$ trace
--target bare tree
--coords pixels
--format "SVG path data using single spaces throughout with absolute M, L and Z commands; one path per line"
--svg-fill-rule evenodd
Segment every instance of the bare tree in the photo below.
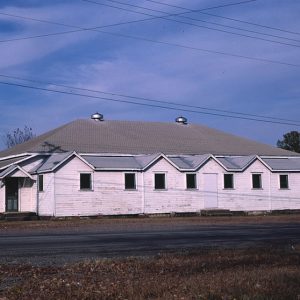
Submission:
M 25 142 L 35 137 L 35 135 L 32 131 L 32 128 L 25 125 L 23 130 L 19 128 L 16 129 L 12 132 L 8 132 L 4 137 L 4 142 L 8 149 L 18 144 L 24 143 Z

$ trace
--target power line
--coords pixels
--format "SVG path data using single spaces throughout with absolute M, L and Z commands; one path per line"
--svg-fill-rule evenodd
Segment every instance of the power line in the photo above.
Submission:
M 183 18 L 191 20 L 215 25 L 223 27 L 242 31 L 268 36 L 295 42 L 300 42 L 300 40 L 296 39 L 289 38 L 277 35 L 261 32 L 253 30 L 246 29 L 239 27 L 232 26 L 226 25 L 219 23 L 194 18 L 183 16 L 184 15 L 177 13 L 179 14 L 175 14 L 172 16 L 179 16 Z M 158 4 L 167 6 L 169 7 L 178 8 L 182 9 L 186 11 L 186 13 L 191 13 L 195 11 L 193 10 L 168 4 L 155 1 L 146 0 L 146 1 L 153 2 Z M 155 10 L 143 7 L 143 9 L 159 12 L 158 10 Z M 153 18 L 148 18 L 150 19 L 144 19 L 144 21 L 151 20 L 153 20 Z M 164 17 L 168 17 L 173 15 L 169 14 L 164 16 Z M 123 5 L 128 5 L 132 6 L 134 5 L 126 4 L 122 2 Z M 202 11 L 198 11 L 198 13 L 202 13 Z M 118 3 L 122 3 L 120 2 L 118 1 Z M 137 7 L 136 5 L 133 7 Z
M 278 124 L 285 125 L 300 126 L 299 124 L 293 123 L 284 122 L 267 120 L 258 119 L 247 117 L 236 116 L 216 113 L 207 112 L 203 112 L 195 110 L 187 109 L 181 109 L 168 106 L 159 105 L 143 103 L 126 100 L 115 99 L 111 98 L 96 96 L 84 94 L 65 91 L 56 90 L 52 89 L 33 86 L 22 84 L 0 81 L 0 84 L 11 86 L 15 86 L 25 88 L 37 90 L 57 93 L 70 95 L 83 97 L 95 99 L 100 99 L 106 101 L 122 103 L 137 105 L 141 106 L 152 107 L 170 110 L 176 111 L 187 112 L 223 117 L 247 120 L 260 122 Z
M 288 30 L 276 27 L 272 27 L 267 25 L 257 24 L 259 23 L 250 22 L 234 18 L 226 17 L 214 14 L 202 12 L 198 12 L 201 14 L 207 15 L 211 16 L 228 20 L 241 23 L 244 24 L 251 25 L 263 28 L 287 33 L 291 34 L 300 35 L 300 33 L 298 32 Z M 176 5 L 173 5 L 157 1 L 151 0 L 145 0 L 145 1 L 154 3 L 170 7 L 182 9 L 187 11 L 188 12 L 194 12 L 193 10 L 188 8 Z
M 24 16 L 17 15 L 9 13 L 6 13 L 0 12 L 0 15 L 4 15 L 5 16 L 18 18 L 26 20 L 34 21 L 44 23 L 55 25 L 62 26 L 70 28 L 74 28 L 81 29 L 79 31 L 91 30 L 96 29 L 114 26 L 117 26 L 127 24 L 144 21 L 144 20 L 148 20 L 150 19 L 149 18 L 141 20 L 137 20 L 122 22 L 111 24 L 93 27 L 88 28 L 84 28 L 79 26 L 71 25 L 59 22 L 56 22 L 45 20 Z M 215 6 L 193 10 L 193 12 L 197 12 L 214 9 L 217 8 L 230 6 L 243 4 L 246 3 L 257 1 L 258 0 L 247 0 L 245 1 L 237 2 L 223 5 Z M 173 16 L 182 15 L 187 13 L 189 12 L 183 12 L 179 13 L 175 13 L 166 15 L 167 16 Z M 62 33 L 61 34 L 77 32 L 77 31 L 72 31 L 68 32 L 60 32 Z M 158 16 L 154 16 L 156 17 L 150 18 L 151 19 L 155 19 L 160 17 Z M 40 35 L 36 37 L 40 37 L 43 35 Z M 56 33 L 56 34 L 60 34 L 61 33 Z M 31 38 L 35 38 L 33 37 L 28 37 Z M 49 35 L 44 35 L 47 36 Z
M 79 26 L 66 24 L 64 23 L 45 20 L 24 16 L 16 15 L 17 14 L 6 13 L 0 12 L 0 15 L 32 21 L 49 24 L 78 29 L 79 30 L 66 31 L 54 33 L 42 34 L 33 36 L 17 38 L 12 39 L 0 40 L 1 43 L 32 39 L 57 35 L 69 34 L 84 31 L 89 31 L 87 30 L 103 33 L 109 34 L 109 32 L 105 32 L 97 31 L 97 29 L 116 26 L 128 24 L 161 18 L 157 16 L 151 18 L 135 20 L 105 25 L 90 27 L 85 28 Z M 257 0 L 247 0 L 245 1 L 228 4 L 198 9 L 193 11 L 199 12 L 202 11 L 222 7 L 236 5 L 255 1 Z M 168 16 L 174 16 L 186 14 L 188 12 L 182 12 L 180 13 L 176 13 L 165 15 Z
M 225 110 L 209 108 L 207 107 L 190 105 L 186 104 L 182 104 L 174 102 L 162 100 L 159 100 L 148 98 L 122 94 L 118 93 L 106 92 L 99 90 L 90 89 L 86 88 L 81 88 L 68 85 L 58 84 L 38 80 L 34 80 L 21 77 L 5 75 L 6 74 L 0 74 L 0 77 L 17 80 L 27 81 L 33 83 L 49 85 L 54 86 L 77 90 L 90 92 L 104 94 L 112 96 L 115 96 L 127 98 L 139 100 L 156 103 L 166 104 L 175 106 L 193 108 L 211 111 L 219 112 L 223 113 L 234 114 L 259 118 L 263 118 L 273 120 L 285 121 L 290 122 L 298 123 L 300 121 L 294 120 L 281 118 L 271 117 L 261 115 L 245 113 L 234 111 Z
M 106 4 L 102 3 L 92 0 L 83 0 L 81 1 L 86 2 L 102 6 L 104 6 L 116 9 L 134 13 L 148 16 L 153 17 L 155 17 L 155 19 L 161 19 L 186 25 L 192 26 L 194 27 L 207 29 L 233 35 L 259 40 L 265 41 L 278 44 L 300 48 L 300 45 L 298 45 L 282 42 L 254 36 L 249 35 L 230 31 L 225 30 L 206 26 L 179 20 L 171 19 L 165 16 L 158 16 L 151 14 L 120 7 Z M 105 0 L 107 1 L 124 5 L 141 9 L 153 11 L 166 14 L 167 12 L 163 11 L 150 9 L 145 7 L 129 4 L 123 2 L 112 0 Z M 198 21 L 203 21 L 201 20 L 182 16 L 181 17 L 186 19 Z M 146 19 L 142 20 L 145 21 L 149 21 Z M 220 26 L 224 26 L 219 24 L 218 24 Z M 295 41 L 299 42 L 298 40 Z
M 252 2 L 256 2 L 258 0 L 244 0 L 246 1 L 234 2 L 226 4 L 224 4 L 216 6 L 209 7 L 200 9 L 200 10 L 198 9 L 190 10 L 190 12 L 197 12 L 202 11 L 215 9 L 227 7 L 231 6 L 235 6 L 245 4 Z M 180 15 L 190 13 L 188 12 L 183 12 L 185 13 L 180 13 Z M 82 0 L 80 1 L 84 1 L 86 0 Z M 86 2 L 88 2 L 87 0 Z
M 92 28 L 82 28 L 77 26 L 69 25 L 61 25 L 70 27 L 71 26 L 75 28 L 81 28 L 76 30 L 61 32 L 51 33 L 33 36 L 29 37 L 17 38 L 5 40 L 0 40 L 0 43 L 16 41 L 31 39 L 36 38 L 40 38 L 53 36 L 80 32 L 85 31 L 93 31 L 117 37 L 122 38 L 137 40 L 153 43 L 161 45 L 165 45 L 184 49 L 210 53 L 218 55 L 233 57 L 243 59 L 260 62 L 275 64 L 283 65 L 293 67 L 300 67 L 300 65 L 296 64 L 279 61 L 242 55 L 225 52 L 196 47 L 190 46 L 174 43 L 156 40 L 148 38 L 129 35 L 126 34 L 109 32 Z M 39 19 L 35 19 L 35 21 L 48 23 L 46 24 L 51 24 L 52 22 L 50 21 Z M 53 24 L 57 25 L 60 23 L 53 22 Z M 25 18 L 22 16 L 18 16 L 18 18 Z
M 199 188 L 194 190 L 188 190 L 184 187 L 173 187 L 168 189 L 169 193 L 185 192 L 186 194 L 193 193 L 202 193 L 202 195 L 214 195 L 218 194 L 219 198 L 227 199 L 230 197 L 251 197 L 246 200 L 260 202 L 267 201 L 270 199 L 270 195 L 263 193 L 259 191 L 248 192 L 233 192 L 229 190 L 227 191 L 218 190 L 217 192 L 213 191 L 204 190 Z M 125 185 L 117 181 L 105 181 L 98 179 L 93 178 L 94 187 L 96 184 L 98 188 L 103 188 L 105 191 L 117 191 L 130 192 L 123 189 Z M 77 179 L 72 178 L 68 177 L 57 176 L 54 178 L 61 182 L 57 183 L 65 186 L 70 187 L 79 186 L 79 178 Z M 296 202 L 300 202 L 300 197 L 281 196 L 271 195 L 272 202 L 281 201 L 284 199 Z M 147 192 L 149 194 L 154 194 L 158 191 L 153 189 L 154 185 L 154 181 L 153 184 L 136 184 L 136 190 L 138 191 L 144 188 L 148 189 Z M 197 171 L 197 175 L 201 178 L 204 174 L 200 172 L 201 166 Z M 108 170 L 97 170 L 96 171 L 100 172 L 104 172 Z M 115 170 L 115 172 L 124 172 L 121 170 Z M 184 175 L 187 173 L 183 173 L 182 179 L 184 180 Z M 146 171 L 142 170 L 143 174 Z M 133 174 L 137 171 L 132 171 Z M 261 199 L 256 199 L 258 197 Z M 270 173 L 275 174 L 271 172 L 271 170 Z M 104 189 L 103 185 L 105 185 Z

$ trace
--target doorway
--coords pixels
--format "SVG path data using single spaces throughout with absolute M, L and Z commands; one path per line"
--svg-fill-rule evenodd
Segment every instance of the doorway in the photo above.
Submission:
M 6 195 L 6 212 L 16 212 L 18 211 L 19 189 L 19 181 L 17 177 L 9 177 L 5 179 Z
M 204 208 L 217 208 L 218 206 L 218 174 L 203 174 L 204 176 Z

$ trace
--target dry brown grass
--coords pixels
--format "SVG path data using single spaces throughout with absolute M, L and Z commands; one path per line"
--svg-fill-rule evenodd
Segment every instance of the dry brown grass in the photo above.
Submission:
M 161 217 L 139 218 L 121 218 L 116 217 L 108 218 L 107 217 L 92 219 L 94 218 L 79 218 L 61 219 L 37 221 L 20 221 L 16 222 L 0 221 L 0 233 L 13 230 L 23 231 L 30 230 L 46 231 L 50 229 L 79 230 L 87 228 L 96 228 L 100 230 L 106 230 L 133 229 L 136 227 L 140 229 L 147 228 L 150 226 L 159 228 L 157 229 L 163 228 L 167 225 L 175 227 L 189 225 L 193 226 L 202 225 L 220 225 L 225 224 L 232 225 L 268 223 L 300 223 L 300 214 L 292 214 L 290 215 L 272 215 L 250 216 L 215 217 L 171 217 L 165 216 Z
M 163 254 L 153 258 L 133 258 L 90 261 L 59 267 L 39 267 L 27 265 L 0 265 L 0 296 L 9 299 L 300 299 L 300 245 L 282 248 L 231 250 L 205 250 L 175 254 Z

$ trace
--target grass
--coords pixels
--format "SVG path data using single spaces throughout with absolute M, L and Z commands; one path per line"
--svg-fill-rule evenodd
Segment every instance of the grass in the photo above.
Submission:
M 87 261 L 59 267 L 4 264 L 0 266 L 0 299 L 245 299 L 300 299 L 300 245 L 264 249 L 259 248 L 232 250 L 202 250 L 191 252 L 164 254 L 149 258 L 106 259 L 93 261 Z
M 113 218 L 103 217 L 94 219 L 92 218 L 69 218 L 49 220 L 33 221 L 0 221 L 0 233 L 5 231 L 14 230 L 37 230 L 41 231 L 51 229 L 85 229 L 85 227 L 96 227 L 99 229 L 107 230 L 130 229 L 137 227 L 140 229 L 147 228 L 149 225 L 164 228 L 165 225 L 173 226 L 190 225 L 217 225 L 228 224 L 232 225 L 267 223 L 300 223 L 300 214 L 292 214 L 290 215 L 271 215 L 249 216 L 213 217 L 172 217 L 164 216 L 160 217 L 130 218 L 111 217 Z

